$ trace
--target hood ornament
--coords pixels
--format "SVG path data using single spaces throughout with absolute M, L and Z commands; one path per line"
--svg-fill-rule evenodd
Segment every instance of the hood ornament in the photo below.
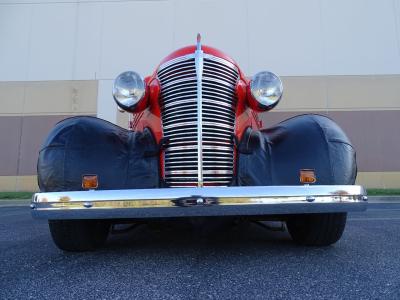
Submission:
M 199 32 L 197 35 L 197 51 L 200 51 L 201 49 L 201 35 Z

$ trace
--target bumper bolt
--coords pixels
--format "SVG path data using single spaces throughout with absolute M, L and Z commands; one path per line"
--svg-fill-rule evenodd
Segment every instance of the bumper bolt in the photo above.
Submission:
M 90 202 L 86 202 L 82 205 L 86 208 L 90 208 L 94 205 Z
M 311 202 L 315 201 L 315 197 L 313 196 L 307 196 L 306 199 L 307 202 Z

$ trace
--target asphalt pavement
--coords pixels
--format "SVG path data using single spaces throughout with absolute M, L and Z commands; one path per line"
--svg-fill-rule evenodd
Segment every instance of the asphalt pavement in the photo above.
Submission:
M 322 248 L 301 247 L 293 244 L 287 232 L 271 231 L 252 223 L 240 223 L 234 226 L 219 228 L 216 234 L 205 234 L 182 223 L 162 223 L 151 226 L 143 225 L 130 232 L 111 235 L 105 247 L 94 252 L 78 253 L 65 253 L 56 248 L 51 239 L 46 221 L 32 220 L 28 206 L 23 202 L 0 203 L 0 299 L 268 299 L 272 298 L 283 299 L 400 299 L 400 201 L 386 201 L 378 200 L 370 204 L 366 212 L 350 214 L 343 238 L 333 246 Z

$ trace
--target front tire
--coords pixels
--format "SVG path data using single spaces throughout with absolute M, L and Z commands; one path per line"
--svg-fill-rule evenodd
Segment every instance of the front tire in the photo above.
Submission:
M 94 250 L 105 243 L 109 232 L 110 226 L 109 222 L 98 220 L 49 220 L 49 227 L 54 242 L 60 250 L 69 251 L 87 251 Z
M 347 213 L 326 213 L 324 214 L 313 214 L 293 215 L 286 222 L 288 230 L 293 240 L 300 245 L 313 246 L 327 246 L 335 243 L 341 238 L 346 224 Z

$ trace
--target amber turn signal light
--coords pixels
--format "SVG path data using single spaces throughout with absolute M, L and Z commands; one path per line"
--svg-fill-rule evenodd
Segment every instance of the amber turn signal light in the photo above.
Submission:
M 300 181 L 302 184 L 306 184 L 315 183 L 316 181 L 315 171 L 312 169 L 301 169 L 300 172 Z
M 82 175 L 82 188 L 85 189 L 96 189 L 98 186 L 98 176 L 96 175 Z

